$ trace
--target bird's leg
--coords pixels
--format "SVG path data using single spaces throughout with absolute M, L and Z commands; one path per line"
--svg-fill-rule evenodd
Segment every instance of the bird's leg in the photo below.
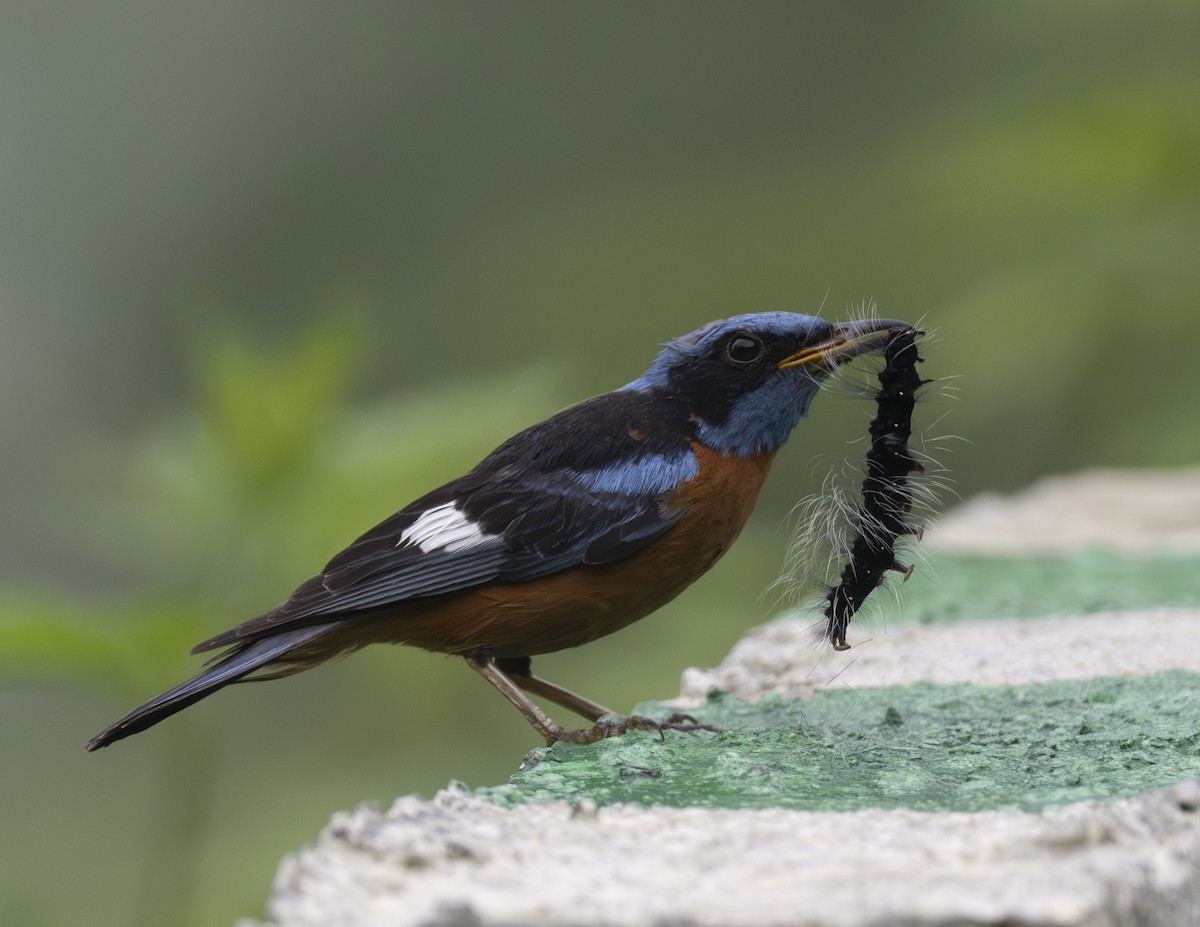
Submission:
M 579 730 L 566 729 L 557 724 L 522 692 L 520 687 L 499 668 L 488 650 L 484 649 L 464 657 L 469 665 L 479 673 L 515 706 L 546 741 L 548 745 L 560 741 L 571 743 L 590 743 L 621 734 L 631 729 L 650 730 L 661 732 L 659 725 L 649 719 L 637 717 L 608 720 L 596 720 L 591 728 Z M 588 702 L 589 709 L 598 709 L 601 715 L 605 713 L 601 707 Z
M 544 698 L 552 702 L 594 722 L 598 721 L 602 716 L 614 714 L 612 711 L 577 694 L 532 674 L 531 669 L 531 660 L 528 656 L 517 658 L 499 658 L 494 660 L 495 666 L 524 691 Z
M 494 660 L 495 665 L 523 690 L 546 699 L 595 722 L 605 715 L 615 715 L 612 711 L 577 694 L 533 674 L 531 670 L 531 657 L 499 658 Z M 714 725 L 700 723 L 694 716 L 677 712 L 656 723 L 659 730 L 676 730 L 685 732 L 698 730 L 719 731 Z
M 494 659 L 486 649 L 466 656 L 467 662 L 510 701 L 549 744 L 560 741 L 570 743 L 591 743 L 632 730 L 650 730 L 661 734 L 664 728 L 681 730 L 714 729 L 708 726 L 682 723 L 673 715 L 664 725 L 640 716 L 606 718 L 613 714 L 603 707 L 569 691 L 531 675 L 529 658 Z M 593 727 L 584 729 L 566 729 L 556 723 L 523 693 L 522 689 L 544 697 L 593 721 Z
M 556 733 L 561 729 L 540 708 L 524 695 L 511 679 L 497 668 L 488 651 L 484 650 L 464 656 L 469 666 L 481 675 L 521 712 L 528 722 L 551 744 L 558 740 Z

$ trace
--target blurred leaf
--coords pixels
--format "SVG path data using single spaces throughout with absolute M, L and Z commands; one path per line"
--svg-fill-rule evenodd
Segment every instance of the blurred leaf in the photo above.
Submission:
M 362 328 L 342 313 L 320 320 L 303 331 L 292 344 L 271 352 L 253 346 L 242 337 L 228 332 L 211 340 L 201 356 L 199 415 L 202 432 L 214 443 L 217 459 L 225 464 L 242 501 L 259 505 L 285 481 L 304 471 L 318 445 L 318 440 L 344 399 L 362 349 Z
M 15 679 L 56 679 L 78 685 L 85 684 L 127 698 L 144 698 L 148 691 L 161 688 L 163 678 L 175 670 L 183 672 L 196 661 L 186 655 L 202 633 L 200 620 L 177 609 L 146 604 L 122 607 L 85 605 L 50 593 L 20 593 L 6 590 L 0 597 L 0 674 Z
M 417 496 L 464 471 L 509 434 L 549 411 L 544 396 L 559 393 L 547 367 L 488 381 L 432 385 L 418 393 L 357 410 L 346 404 L 347 388 L 364 346 L 355 327 L 332 315 L 300 333 L 293 344 L 269 352 L 230 332 L 208 343 L 202 358 L 198 402 L 193 414 L 149 431 L 143 440 L 121 445 L 106 456 L 111 486 L 99 502 L 77 514 L 71 533 L 91 544 L 93 552 L 146 577 L 130 603 L 76 601 L 58 593 L 0 590 L 0 673 L 27 678 L 52 677 L 141 697 L 198 670 L 199 662 L 188 654 L 192 645 L 278 601 L 349 541 Z

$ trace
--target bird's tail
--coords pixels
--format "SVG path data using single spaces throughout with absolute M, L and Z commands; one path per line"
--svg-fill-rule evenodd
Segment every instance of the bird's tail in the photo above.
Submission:
M 252 642 L 229 653 L 199 674 L 136 708 L 119 720 L 102 730 L 85 745 L 86 751 L 94 751 L 147 728 L 195 703 L 227 685 L 243 679 L 250 673 L 267 665 L 287 652 L 320 636 L 335 626 L 331 623 L 301 628 L 273 635 Z

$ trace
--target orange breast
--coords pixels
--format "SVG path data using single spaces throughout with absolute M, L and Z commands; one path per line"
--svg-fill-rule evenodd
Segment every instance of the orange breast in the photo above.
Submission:
M 337 641 L 322 641 L 343 650 L 374 642 L 404 643 L 437 652 L 466 653 L 488 647 L 496 657 L 527 656 L 573 647 L 614 632 L 660 608 L 708 570 L 733 544 L 749 516 L 770 468 L 772 454 L 731 460 L 697 445 L 698 476 L 678 488 L 666 505 L 684 510 L 675 526 L 657 541 L 626 559 L 605 564 L 581 566 L 528 582 L 494 584 L 424 602 L 409 603 L 390 612 L 349 622 Z

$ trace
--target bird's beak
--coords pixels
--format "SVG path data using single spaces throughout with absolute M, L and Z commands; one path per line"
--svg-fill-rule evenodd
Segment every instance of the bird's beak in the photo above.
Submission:
M 892 331 L 910 328 L 909 322 L 887 319 L 869 319 L 865 320 L 833 324 L 830 338 L 822 342 L 805 348 L 779 362 L 778 368 L 783 369 L 812 364 L 820 369 L 831 370 L 854 357 L 882 348 Z

